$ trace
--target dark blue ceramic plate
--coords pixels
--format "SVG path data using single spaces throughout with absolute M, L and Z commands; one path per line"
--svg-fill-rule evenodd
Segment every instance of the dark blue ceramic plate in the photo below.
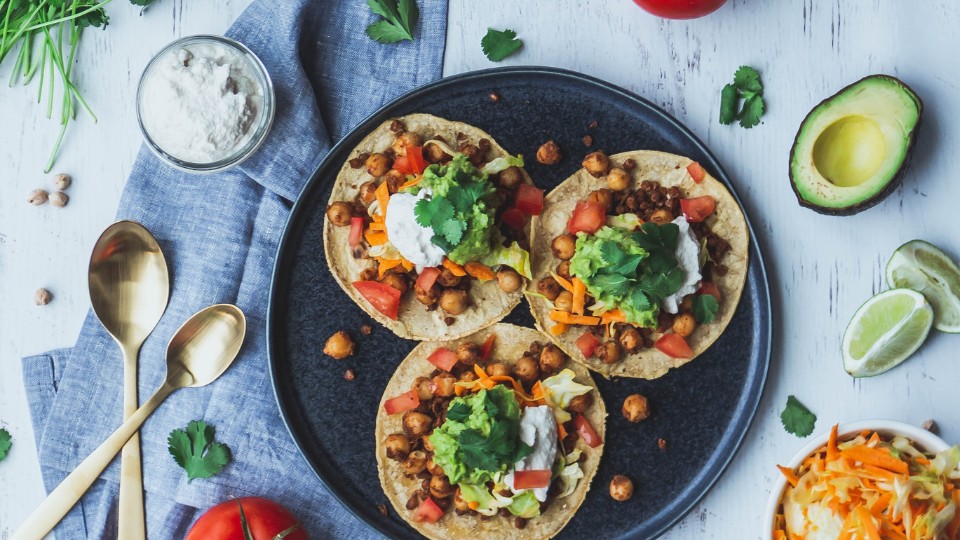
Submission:
M 573 72 L 531 67 L 486 70 L 448 78 L 415 90 L 378 111 L 337 144 L 305 188 L 293 210 L 279 249 L 269 309 L 270 362 L 278 405 L 293 438 L 321 481 L 358 517 L 391 538 L 413 538 L 418 534 L 391 510 L 383 516 L 377 506 L 387 502 L 379 483 L 375 458 L 374 423 L 380 395 L 398 362 L 416 345 L 374 324 L 338 287 L 325 263 L 321 230 L 333 178 L 359 140 L 387 118 L 420 111 L 472 124 L 489 132 L 506 150 L 527 156 L 527 169 L 540 187 L 550 189 L 574 172 L 588 150 L 581 139 L 588 134 L 593 140 L 591 150 L 602 149 L 610 153 L 636 149 L 664 150 L 694 158 L 737 194 L 717 160 L 687 129 L 653 104 L 608 83 Z M 609 411 L 605 452 L 594 485 L 582 507 L 561 534 L 560 538 L 655 538 L 681 519 L 707 492 L 733 458 L 757 409 L 768 368 L 771 337 L 771 312 L 767 279 L 760 250 L 753 240 L 746 288 L 735 316 L 721 338 L 698 359 L 654 381 L 632 380 L 597 381 Z M 325 339 L 344 328 L 358 341 L 357 353 L 342 362 L 321 355 Z M 650 398 L 654 415 L 638 425 L 628 423 L 619 412 L 624 396 L 638 392 Z M 630 502 L 616 503 L 608 496 L 608 480 L 617 473 L 633 477 L 636 492 Z M 562 162 L 544 167 L 532 159 L 539 144 L 553 138 L 564 152 Z M 533 326 L 525 302 L 506 319 L 511 323 Z M 363 323 L 373 323 L 372 335 L 362 336 L 359 330 Z M 356 379 L 348 382 L 343 376 L 347 367 L 355 370 Z M 658 448 L 658 438 L 665 440 L 665 449 Z

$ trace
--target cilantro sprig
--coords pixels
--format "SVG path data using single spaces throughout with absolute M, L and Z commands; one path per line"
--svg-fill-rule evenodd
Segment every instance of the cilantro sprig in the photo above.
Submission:
M 763 87 L 759 74 L 754 68 L 747 66 L 741 66 L 735 73 L 733 83 L 725 85 L 721 92 L 720 116 L 719 120 L 721 124 L 728 125 L 735 120 L 739 120 L 739 124 L 745 128 L 751 128 L 759 124 L 760 118 L 765 113 L 765 103 L 763 99 Z M 742 107 L 738 102 L 742 99 Z
M 367 0 L 367 3 L 372 12 L 381 17 L 366 28 L 366 34 L 372 39 L 380 43 L 388 44 L 403 41 L 414 41 L 413 32 L 419 18 L 419 11 L 415 0 Z
M 449 254 L 458 246 L 477 216 L 496 206 L 491 198 L 496 191 L 482 173 L 472 166 L 464 155 L 460 154 L 444 167 L 430 166 L 437 177 L 445 177 L 449 175 L 453 181 L 445 188 L 445 193 L 418 200 L 414 208 L 414 212 L 417 223 L 424 227 L 431 227 L 434 232 L 432 242 Z
M 188 481 L 198 478 L 208 478 L 220 472 L 231 460 L 231 452 L 225 444 L 214 442 L 215 432 L 214 427 L 209 425 L 202 421 L 191 421 L 185 430 L 176 429 L 171 432 L 168 438 L 168 450 L 178 464 L 185 469 L 188 475 Z
M 10 434 L 6 429 L 0 428 L 0 461 L 2 461 L 7 455 L 12 445 L 12 438 Z
M 696 320 L 699 324 L 708 324 L 713 322 L 719 308 L 719 304 L 715 296 L 708 294 L 698 294 L 693 299 L 693 313 Z
M 499 62 L 519 51 L 523 44 L 522 40 L 518 39 L 515 31 L 508 29 L 501 31 L 496 30 L 492 28 L 488 28 L 486 35 L 481 39 L 481 45 L 483 52 L 490 61 Z
M 785 409 L 781 412 L 781 421 L 786 431 L 799 437 L 805 437 L 809 435 L 813 432 L 817 418 L 810 410 L 797 400 L 795 396 L 789 395 Z

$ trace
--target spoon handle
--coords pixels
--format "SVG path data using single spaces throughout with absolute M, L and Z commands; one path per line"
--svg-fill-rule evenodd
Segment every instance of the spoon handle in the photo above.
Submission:
M 40 540 L 53 529 L 89 488 L 131 437 L 154 411 L 176 388 L 165 382 L 144 405 L 131 416 L 52 491 L 48 496 L 31 514 L 13 535 L 10 540 Z
M 118 522 L 118 538 L 133 540 L 146 540 L 142 467 L 139 435 L 135 432 L 123 447 L 121 454 Z M 123 397 L 124 420 L 135 413 L 138 407 L 138 364 L 139 346 L 123 345 L 123 374 L 124 378 Z

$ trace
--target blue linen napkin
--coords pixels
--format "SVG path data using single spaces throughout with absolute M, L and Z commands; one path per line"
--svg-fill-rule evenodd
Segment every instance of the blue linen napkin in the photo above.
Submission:
M 375 535 L 329 495 L 296 449 L 279 416 L 268 375 L 265 330 L 267 298 L 275 252 L 293 200 L 334 142 L 390 98 L 441 76 L 447 4 L 436 0 L 419 2 L 421 14 L 416 41 L 384 46 L 369 39 L 363 29 L 377 18 L 360 0 L 256 0 L 226 34 L 250 47 L 264 62 L 276 86 L 277 112 L 273 130 L 263 147 L 239 168 L 214 175 L 190 175 L 165 166 L 142 147 L 121 200 L 117 218 L 138 220 L 156 235 L 171 267 L 172 293 L 167 311 L 141 351 L 139 379 L 141 403 L 163 382 L 165 346 L 178 327 L 197 310 L 214 303 L 236 303 L 247 315 L 248 333 L 237 361 L 218 381 L 207 387 L 176 392 L 141 429 L 148 537 L 157 539 L 181 538 L 203 510 L 232 496 L 267 496 L 285 505 L 302 520 L 312 538 L 367 538 Z M 118 348 L 91 313 L 86 319 L 75 347 L 23 359 L 24 381 L 29 402 L 45 487 L 50 491 L 122 422 L 122 362 Z M 167 434 L 197 418 L 216 426 L 216 438 L 230 446 L 234 460 L 218 476 L 191 482 L 167 452 Z M 119 459 L 114 462 L 54 532 L 62 539 L 116 537 Z

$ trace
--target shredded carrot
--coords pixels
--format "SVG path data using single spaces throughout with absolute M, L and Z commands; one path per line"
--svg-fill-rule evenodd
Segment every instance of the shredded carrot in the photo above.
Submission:
M 785 477 L 789 483 L 792 487 L 796 487 L 799 483 L 799 478 L 793 470 L 793 469 L 779 465 L 777 467 Z
M 376 232 L 369 229 L 364 235 L 368 243 L 372 246 L 382 245 L 387 243 L 388 239 L 386 234 L 382 232 Z
M 480 503 L 476 501 L 470 501 L 469 500 L 468 505 L 471 509 L 475 510 L 480 507 Z
M 880 439 L 879 434 L 875 431 L 870 437 L 867 442 L 867 445 L 871 447 L 876 447 L 878 443 L 879 445 Z
M 786 533 L 782 530 L 779 529 L 774 531 L 774 540 L 787 540 Z
M 444 258 L 442 262 L 443 267 L 447 269 L 457 277 L 461 277 L 466 275 L 466 271 L 462 266 L 447 258 Z
M 380 213 L 385 217 L 390 195 L 388 186 L 386 181 L 382 181 L 375 191 L 376 200 L 378 201 Z
M 618 322 L 626 322 L 626 317 L 624 313 L 619 309 L 615 309 L 604 313 L 600 315 L 601 320 L 601 324 L 608 324 Z
M 583 315 L 585 306 L 586 292 L 585 284 L 578 277 L 573 277 L 572 282 L 573 287 L 572 296 L 571 312 L 576 315 Z
M 386 227 L 384 222 L 375 221 L 370 224 L 369 229 L 369 230 L 374 231 L 379 231 L 381 232 L 386 230 Z
M 489 267 L 481 263 L 472 261 L 465 264 L 464 268 L 467 274 L 481 281 L 487 281 L 495 279 L 496 275 Z
M 549 330 L 550 334 L 554 336 L 558 336 L 564 334 L 568 329 L 568 324 L 560 322 L 557 323 L 550 327 Z
M 415 265 L 410 261 L 405 258 L 401 257 L 400 261 L 403 268 L 408 272 L 409 272 L 414 269 Z
M 594 326 L 600 324 L 602 318 L 591 316 L 577 315 L 557 310 L 552 310 L 549 315 L 549 317 L 552 321 L 568 324 Z
M 845 449 L 840 453 L 845 457 L 861 462 L 867 465 L 872 465 L 901 474 L 909 474 L 907 463 L 893 457 L 888 453 L 862 445 L 856 445 Z
M 568 436 L 568 432 L 566 430 L 562 422 L 557 421 L 556 424 L 557 425 L 558 439 L 562 442 Z
M 407 181 L 398 188 L 398 192 L 404 190 L 408 188 L 416 186 L 420 181 L 423 175 L 418 175 L 415 177 Z
M 398 266 L 402 264 L 400 260 L 379 259 L 378 274 L 381 279 L 385 274 L 386 276 L 387 271 Z
M 838 424 L 834 424 L 831 429 L 826 452 L 826 459 L 828 462 L 833 461 L 839 456 L 839 451 L 837 447 Z
M 887 491 L 880 496 L 869 508 L 870 514 L 879 518 L 882 514 L 883 510 L 886 509 L 893 497 L 893 492 Z
M 460 396 L 461 396 L 469 390 L 464 386 L 456 385 L 455 386 L 455 395 L 459 397 Z
M 877 527 L 869 511 L 864 506 L 858 506 L 854 511 L 857 515 L 867 540 L 881 540 Z
M 562 288 L 567 291 L 573 293 L 573 284 L 569 281 L 564 278 L 553 272 L 550 272 L 551 278 L 552 276 Z

